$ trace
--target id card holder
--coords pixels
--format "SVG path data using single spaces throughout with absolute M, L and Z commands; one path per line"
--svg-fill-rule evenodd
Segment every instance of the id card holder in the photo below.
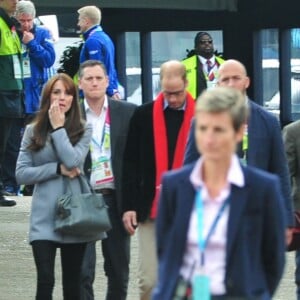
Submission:
M 98 161 L 93 167 L 94 180 L 95 180 L 96 185 L 103 184 L 101 183 L 109 182 L 113 181 L 113 176 L 111 162 L 109 159 L 102 157 L 98 159 Z
M 21 63 L 20 59 L 18 55 L 13 55 L 13 61 L 14 77 L 16 79 L 21 79 L 22 77 L 22 72 Z
M 196 274 L 193 279 L 192 286 L 192 300 L 210 300 L 210 281 L 208 276 L 204 274 L 196 273 Z
M 247 166 L 247 162 L 245 158 L 240 158 L 240 160 L 239 158 L 240 162 L 243 166 Z
M 212 81 L 207 81 L 207 89 L 211 89 L 216 87 L 217 82 L 214 80 Z
M 25 57 L 27 58 L 23 58 L 22 62 L 23 68 L 23 74 L 24 78 L 30 78 L 31 76 L 30 61 L 29 57 Z

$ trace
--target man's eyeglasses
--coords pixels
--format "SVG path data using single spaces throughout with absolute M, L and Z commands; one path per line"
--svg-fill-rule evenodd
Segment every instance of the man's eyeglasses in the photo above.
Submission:
M 205 43 L 212 44 L 213 42 L 213 40 L 209 39 L 211 40 L 200 40 L 199 43 L 202 44 L 207 44 Z

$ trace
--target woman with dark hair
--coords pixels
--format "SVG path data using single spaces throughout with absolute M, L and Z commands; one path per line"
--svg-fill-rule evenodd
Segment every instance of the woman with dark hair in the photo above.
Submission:
M 57 74 L 47 82 L 42 92 L 40 109 L 32 123 L 26 127 L 16 167 L 16 178 L 20 184 L 35 184 L 32 200 L 29 237 L 37 270 L 37 286 L 36 299 L 46 300 L 51 299 L 54 285 L 54 270 L 56 249 L 60 247 L 61 255 L 64 300 L 75 300 L 80 298 L 80 290 L 79 285 L 81 265 L 86 244 L 91 239 L 81 236 L 62 234 L 54 231 L 54 218 L 57 198 L 66 192 L 65 187 L 66 183 L 64 178 L 68 178 L 73 192 L 82 193 L 78 177 L 82 171 L 85 158 L 88 152 L 92 133 L 92 127 L 85 124 L 81 117 L 76 86 L 70 77 L 65 74 Z M 99 240 L 103 234 L 103 233 L 99 233 Z

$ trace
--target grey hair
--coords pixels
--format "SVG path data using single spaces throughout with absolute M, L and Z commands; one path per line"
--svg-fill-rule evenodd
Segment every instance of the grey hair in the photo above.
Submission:
M 36 15 L 36 10 L 34 5 L 33 2 L 26 0 L 22 0 L 18 1 L 16 9 L 16 15 L 22 14 L 26 14 L 31 15 L 34 19 Z
M 238 131 L 241 127 L 241 126 L 247 122 L 248 114 L 248 106 L 246 102 L 245 96 L 239 91 L 235 89 L 227 87 L 214 87 L 216 88 L 206 90 L 198 97 L 196 105 L 196 114 L 200 112 L 217 113 L 228 112 L 232 120 L 232 123 L 235 131 Z

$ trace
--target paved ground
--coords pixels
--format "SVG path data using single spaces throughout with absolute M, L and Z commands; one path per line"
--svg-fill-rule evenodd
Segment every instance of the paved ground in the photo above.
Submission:
M 35 289 L 36 274 L 30 246 L 28 244 L 28 223 L 31 199 L 30 197 L 16 197 L 18 204 L 13 208 L 0 207 L 0 300 L 29 300 L 34 299 Z M 294 267 L 294 257 L 293 253 L 288 253 L 287 258 L 286 271 L 274 300 L 295 300 L 294 291 L 295 290 L 293 277 Z M 137 248 L 136 239 L 132 238 L 132 246 L 130 282 L 128 300 L 138 300 L 137 287 Z M 95 285 L 95 295 L 97 300 L 101 300 L 105 299 L 106 281 L 103 275 L 102 262 L 101 256 L 99 252 L 97 267 L 97 275 Z M 60 271 L 59 259 L 56 260 L 56 284 L 54 294 L 54 300 L 62 300 L 61 294 Z

